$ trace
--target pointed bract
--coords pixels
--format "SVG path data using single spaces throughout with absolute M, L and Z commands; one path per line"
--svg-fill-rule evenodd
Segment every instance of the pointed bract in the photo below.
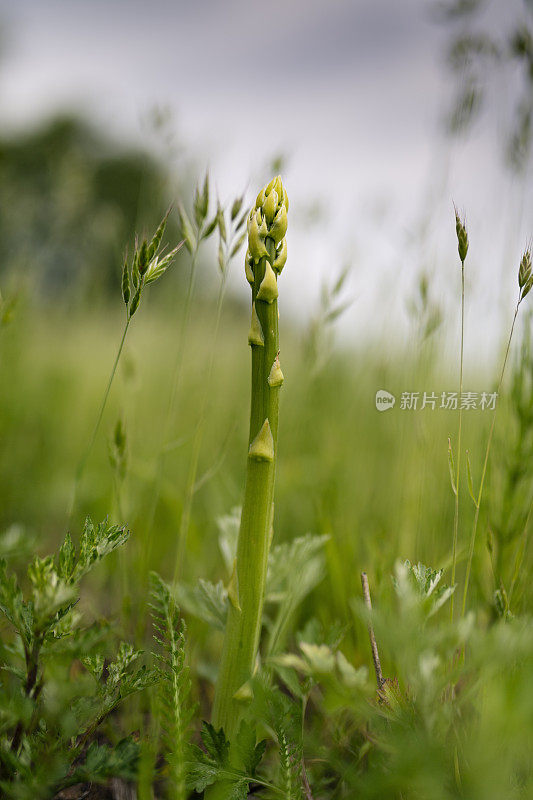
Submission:
M 247 251 L 245 259 L 245 273 L 247 281 L 253 286 L 254 281 L 253 264 L 253 260 L 249 251 Z
M 256 216 L 254 215 L 249 223 L 248 232 L 248 247 L 253 260 L 257 263 L 262 258 L 267 256 L 268 252 L 263 238 L 261 238 L 260 231 Z
M 250 458 L 262 461 L 273 461 L 274 457 L 274 444 L 270 424 L 268 419 L 266 419 L 263 424 L 260 431 L 250 445 L 248 454 Z
M 266 261 L 265 274 L 259 288 L 256 300 L 261 300 L 268 303 L 271 303 L 278 298 L 278 289 L 276 277 L 269 261 Z
M 287 230 L 287 212 L 283 204 L 278 210 L 268 234 L 274 241 L 277 247 L 285 235 Z
M 274 271 L 280 274 L 287 261 L 287 242 L 285 237 L 282 241 L 280 246 L 276 253 L 276 256 L 272 266 L 273 266 Z
M 251 345 L 260 346 L 264 346 L 264 337 L 260 321 L 257 314 L 255 302 L 252 307 L 251 325 L 248 336 L 248 343 Z
M 263 210 L 265 215 L 266 221 L 269 226 L 272 224 L 275 215 L 277 211 L 278 203 L 278 193 L 274 190 L 270 192 L 263 205 Z
M 162 240 L 170 212 L 170 208 L 163 218 L 154 235 L 148 247 L 148 258 L 150 262 L 158 251 Z
M 265 188 L 264 188 L 258 193 L 255 204 L 255 208 L 257 209 L 261 208 L 265 200 L 266 195 L 265 192 Z
M 284 380 L 283 372 L 282 372 L 279 359 L 279 353 L 275 359 L 273 363 L 269 374 L 268 381 L 271 388 L 281 386 Z

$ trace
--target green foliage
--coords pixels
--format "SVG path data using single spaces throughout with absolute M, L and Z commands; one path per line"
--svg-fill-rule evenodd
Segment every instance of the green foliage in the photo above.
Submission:
M 81 763 L 76 765 L 64 785 L 72 785 L 85 782 L 103 782 L 110 777 L 119 777 L 129 780 L 134 780 L 136 776 L 139 751 L 138 746 L 130 737 L 122 740 L 113 748 L 93 742 L 89 745 Z
M 509 4 L 509 12 L 503 24 L 491 25 L 491 14 L 486 14 L 487 0 L 443 0 L 436 5 L 440 16 L 451 27 L 447 56 L 448 66 L 458 81 L 453 104 L 448 116 L 449 130 L 455 135 L 467 133 L 481 117 L 483 111 L 494 99 L 505 96 L 512 81 L 513 89 L 513 99 L 504 128 L 506 159 L 510 167 L 518 172 L 525 167 L 531 152 L 533 104 L 532 96 L 533 70 L 533 41 L 530 3 L 519 4 L 520 12 Z
M 266 650 L 269 655 L 283 647 L 284 639 L 299 605 L 323 578 L 325 567 L 323 549 L 329 537 L 308 535 L 273 547 L 269 555 L 265 600 L 274 611 L 273 615 L 265 613 L 264 621 L 270 632 L 269 643 Z M 191 587 L 184 583 L 179 584 L 175 590 L 178 600 L 186 610 L 212 627 L 224 631 L 228 605 L 228 590 L 221 581 L 216 584 L 200 579 L 196 587 Z M 234 508 L 231 514 L 219 518 L 219 545 L 230 575 L 232 570 L 236 552 L 238 531 L 240 522 L 240 508 Z M 298 582 L 292 579 L 296 573 L 299 577 Z
M 0 649 L 0 784 L 5 798 L 49 798 L 63 787 L 83 781 L 102 781 L 111 775 L 134 776 L 138 746 L 130 739 L 124 739 L 115 747 L 91 741 L 96 730 L 123 700 L 153 684 L 158 675 L 144 667 L 131 668 L 142 654 L 129 644 L 121 643 L 114 661 L 106 661 L 102 649 L 109 637 L 105 626 L 97 624 L 82 628 L 80 614 L 75 610 L 79 597 L 79 582 L 93 567 L 127 540 L 129 533 L 125 527 L 111 526 L 105 521 L 95 525 L 87 518 L 78 548 L 67 533 L 56 557 L 34 558 L 27 570 L 29 592 L 24 593 L 16 575 L 9 571 L 5 559 L 0 559 L 0 609 L 9 623 L 9 633 L 2 639 Z
M 422 269 L 417 277 L 416 288 L 412 296 L 408 299 L 406 304 L 407 310 L 413 322 L 417 329 L 419 340 L 423 342 L 430 338 L 440 327 L 443 320 L 443 314 L 440 299 L 435 296 L 436 294 L 431 284 L 431 277 L 426 269 Z
M 258 718 L 263 720 L 273 732 L 277 746 L 278 756 L 277 770 L 274 774 L 276 779 L 277 794 L 288 800 L 303 800 L 303 771 L 302 706 L 292 698 L 282 694 L 277 688 L 273 688 L 257 680 L 254 683 L 255 698 L 254 703 L 254 710 Z
M 428 618 L 434 615 L 447 601 L 453 594 L 455 587 L 439 586 L 444 570 L 434 570 L 420 563 L 412 565 L 407 561 L 403 563 L 397 563 L 394 582 L 396 592 L 402 603 L 410 607 L 416 607 L 424 618 Z
M 207 623 L 213 629 L 224 630 L 227 616 L 228 593 L 221 580 L 216 584 L 200 579 L 196 587 L 190 587 L 185 584 L 179 584 L 176 588 L 176 597 L 186 611 Z
M 0 224 L 0 273 L 12 276 L 19 286 L 23 272 L 25 282 L 30 274 L 33 285 L 24 284 L 27 289 L 38 291 L 40 302 L 89 297 L 93 303 L 95 298 L 114 295 L 116 284 L 116 259 L 123 243 L 133 236 L 140 217 L 144 224 L 154 224 L 166 208 L 166 167 L 149 153 L 118 143 L 87 121 L 73 116 L 57 116 L 33 128 L 26 127 L 14 135 L 4 133 L 0 141 L 0 201 L 4 210 Z M 5 311 L 9 312 L 11 296 L 7 294 Z
M 189 785 L 198 792 L 204 791 L 207 787 L 217 783 L 222 784 L 222 796 L 227 800 L 247 800 L 250 783 L 256 781 L 256 771 L 264 755 L 266 744 L 264 740 L 256 743 L 255 727 L 243 720 L 236 735 L 235 744 L 235 751 L 230 757 L 230 742 L 226 739 L 223 729 L 215 729 L 211 723 L 202 722 L 201 738 L 204 749 L 194 745 L 191 749 L 191 757 Z
M 198 184 L 194 194 L 193 205 L 194 223 L 190 219 L 182 202 L 178 202 L 178 210 L 179 228 L 186 247 L 190 254 L 195 258 L 201 242 L 210 238 L 214 231 L 220 225 L 221 209 L 219 202 L 211 218 L 208 218 L 211 202 L 209 175 L 207 171 L 202 186 Z
M 350 274 L 350 266 L 345 266 L 339 270 L 338 274 L 332 282 L 328 280 L 323 282 L 320 295 L 320 304 L 318 309 L 310 320 L 305 339 L 306 356 L 313 374 L 318 375 L 324 368 L 332 354 L 334 344 L 333 331 L 333 325 L 348 309 L 352 303 L 352 299 L 346 296 L 346 288 Z
M 325 564 L 323 550 L 329 536 L 307 536 L 295 538 L 291 543 L 283 543 L 274 547 L 269 556 L 266 589 L 266 602 L 274 604 L 276 608 L 273 620 L 269 623 L 270 633 L 267 651 L 270 656 L 279 652 L 283 647 L 295 613 L 298 607 L 309 593 L 319 584 L 324 575 Z M 294 580 L 294 575 L 298 575 L 298 581 Z
M 533 374 L 531 313 L 526 318 L 520 350 L 513 365 L 507 417 L 503 424 L 503 430 L 496 442 L 497 455 L 491 475 L 491 490 L 489 496 L 489 508 L 490 538 L 487 543 L 494 577 L 494 608 L 499 609 L 509 603 L 523 603 L 524 581 L 523 569 L 531 520 L 531 474 L 529 465 L 533 459 Z
M 16 305 L 17 300 L 16 296 L 12 296 L 7 299 L 4 298 L 0 291 L 0 331 L 10 323 L 12 319 Z
M 124 480 L 126 474 L 127 464 L 127 441 L 125 428 L 122 420 L 120 418 L 116 423 L 113 437 L 109 447 L 109 460 L 112 468 L 116 474 L 117 480 L 120 482 Z
M 531 694 L 523 685 L 531 666 L 531 622 L 501 622 L 488 629 L 475 625 L 473 615 L 454 623 L 447 623 L 445 615 L 438 624 L 427 605 L 435 593 L 439 571 L 399 564 L 394 582 L 395 596 L 374 611 L 373 619 L 381 654 L 386 659 L 389 678 L 374 702 L 353 703 L 336 714 L 336 745 L 329 750 L 338 782 L 329 786 L 341 797 L 421 796 L 429 798 L 456 797 L 526 797 L 531 790 L 533 776 L 529 757 L 524 754 L 531 736 L 531 726 L 520 723 L 520 702 L 530 706 Z M 314 774 L 312 785 L 321 785 L 324 778 Z
M 510 402 L 500 410 L 501 444 L 490 473 L 490 508 L 479 520 L 489 550 L 477 553 L 468 615 L 453 621 L 446 612 L 455 588 L 444 571 L 418 562 L 450 565 L 450 516 L 444 442 L 457 417 L 445 413 L 415 422 L 397 408 L 377 422 L 372 399 L 378 385 L 397 391 L 407 368 L 417 387 L 430 377 L 425 365 L 398 350 L 388 354 L 330 352 L 312 372 L 294 333 L 287 330 L 289 371 L 277 477 L 274 548 L 255 568 L 261 580 L 249 581 L 249 599 L 256 600 L 265 577 L 263 615 L 258 614 L 259 647 L 246 679 L 229 698 L 238 702 L 240 720 L 233 729 L 199 721 L 210 713 L 214 680 L 229 615 L 243 613 L 235 563 L 241 512 L 219 515 L 239 500 L 247 432 L 242 410 L 248 373 L 227 354 L 238 353 L 246 321 L 237 302 L 221 311 L 229 262 L 240 246 L 248 210 L 242 197 L 223 208 L 211 197 L 208 177 L 197 188 L 189 216 L 179 209 L 183 236 L 195 260 L 200 242 L 216 233 L 221 290 L 215 327 L 211 308 L 194 315 L 179 358 L 179 438 L 169 447 L 168 472 L 151 469 L 168 380 L 168 354 L 175 332 L 166 319 L 146 313 L 146 326 L 125 358 L 121 403 L 112 419 L 128 419 L 114 427 L 109 452 L 95 451 L 85 488 L 88 507 L 110 508 L 110 465 L 138 545 L 107 559 L 129 536 L 125 528 L 87 520 L 78 544 L 67 534 L 54 558 L 32 557 L 24 578 L 18 566 L 35 547 L 34 529 L 44 538 L 64 512 L 64 453 L 75 443 L 94 398 L 91 387 L 112 331 L 107 320 L 97 315 L 71 322 L 72 342 L 64 335 L 64 320 L 46 319 L 47 340 L 39 314 L 17 317 L 1 343 L 9 378 L 0 394 L 0 429 L 7 442 L 0 460 L 2 520 L 9 526 L 0 536 L 0 606 L 4 621 L 0 646 L 0 793 L 8 798 L 51 798 L 57 790 L 83 782 L 106 782 L 111 776 L 136 781 L 139 798 L 186 798 L 193 790 L 213 798 L 367 799 L 526 798 L 532 795 L 533 644 L 528 539 L 531 502 L 531 353 L 526 344 L 513 374 Z M 150 237 L 138 242 L 122 273 L 122 294 L 130 319 L 139 287 L 161 276 L 167 216 Z M 149 580 L 156 640 L 153 669 L 144 664 L 146 577 L 151 566 L 168 571 L 176 556 L 176 529 L 181 529 L 186 582 L 170 587 L 153 572 Z M 80 609 L 89 606 L 97 616 L 122 600 L 136 646 L 114 640 L 108 623 L 83 624 Z M 325 291 L 321 311 L 326 327 L 342 313 L 347 276 L 343 273 Z M 464 440 L 471 453 L 483 453 L 486 417 L 472 413 Z M 367 626 L 372 624 L 386 681 L 375 688 Z M 357 573 L 364 568 L 372 577 L 373 611 L 359 599 Z M 205 403 L 198 414 L 199 364 L 211 363 Z M 460 502 L 459 445 L 448 455 L 453 488 Z M 530 289 L 531 259 L 523 258 L 518 275 L 521 299 Z M 467 459 L 467 476 L 474 514 L 479 464 Z M 430 286 L 421 281 L 416 309 L 431 308 Z M 265 195 L 259 204 L 270 225 L 280 211 Z M 146 500 L 155 485 L 162 496 L 149 523 Z M 97 563 L 101 567 L 80 599 L 79 582 Z M 282 243 L 271 256 L 274 271 L 281 272 L 284 255 Z M 188 617 L 187 646 L 178 602 Z M 207 447 L 202 450 L 197 432 L 205 425 Z M 259 223 L 253 252 L 262 252 Z M 457 582 L 462 580 L 461 551 L 458 547 Z M 459 245 L 465 254 L 466 233 L 460 228 Z M 123 734 L 139 728 L 141 742 Z M 245 266 L 261 269 L 251 253 Z M 217 517 L 221 558 L 215 544 Z

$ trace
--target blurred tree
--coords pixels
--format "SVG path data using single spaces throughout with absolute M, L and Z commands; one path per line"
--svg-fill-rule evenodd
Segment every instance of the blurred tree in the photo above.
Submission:
M 115 142 L 79 119 L 67 116 L 55 118 L 36 130 L 0 139 L 0 279 L 13 272 L 19 276 L 28 275 L 45 298 L 72 300 L 98 296 L 117 289 L 117 278 L 121 269 L 124 243 L 131 242 L 135 232 L 153 228 L 169 204 L 167 171 L 153 156 Z M 169 229 L 170 238 L 175 239 L 178 232 Z
M 518 171 L 523 170 L 529 160 L 533 139 L 533 0 L 509 0 L 505 3 L 496 4 L 483 0 L 438 0 L 434 7 L 439 20 L 449 26 L 451 34 L 447 50 L 447 63 L 457 80 L 457 87 L 452 107 L 448 116 L 449 130 L 456 135 L 466 133 L 480 117 L 492 100 L 505 114 L 505 152 L 509 166 Z

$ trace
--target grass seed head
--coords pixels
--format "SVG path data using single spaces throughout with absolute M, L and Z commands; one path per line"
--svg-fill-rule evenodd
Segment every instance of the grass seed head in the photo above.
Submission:
M 164 234 L 171 208 L 169 208 L 158 227 L 148 247 L 148 260 L 151 261 L 157 253 L 161 244 L 162 238 Z
M 462 264 L 465 261 L 468 250 L 469 243 L 468 240 L 468 236 L 464 222 L 460 218 L 457 209 L 455 209 L 456 231 L 458 242 L 458 251 Z
M 149 261 L 148 246 L 146 239 L 143 239 L 142 243 L 139 249 L 138 260 L 138 271 L 142 277 L 147 270 L 149 265 Z
M 199 185 L 198 185 L 195 191 L 194 202 L 194 214 L 198 229 L 202 227 L 208 212 L 209 200 L 209 176 L 206 172 L 202 190 Z
M 190 221 L 185 209 L 181 203 L 178 203 L 178 217 L 181 235 L 185 242 L 185 245 L 191 254 L 191 255 L 195 252 L 197 245 L 197 240 Z M 218 216 L 214 219 L 218 221 Z
M 533 286 L 532 261 L 530 248 L 527 248 L 522 257 L 519 267 L 518 279 L 520 291 L 520 300 L 522 300 L 529 292 Z
M 142 282 L 138 287 L 129 307 L 129 318 L 131 319 L 137 310 L 140 302 L 142 289 Z
M 217 209 L 217 223 L 220 235 L 221 240 L 226 244 L 227 238 L 227 232 L 223 209 L 219 202 Z
M 123 265 L 122 278 L 122 294 L 125 305 L 128 306 L 130 298 L 130 283 L 128 267 L 128 256 L 126 251 Z
M 231 212 L 231 221 L 234 222 L 238 215 L 241 209 L 243 203 L 244 197 L 240 196 L 235 199 L 232 205 Z

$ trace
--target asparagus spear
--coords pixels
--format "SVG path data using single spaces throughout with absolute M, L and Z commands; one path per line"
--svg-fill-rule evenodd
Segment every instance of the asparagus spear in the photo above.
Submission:
M 248 339 L 252 353 L 251 409 L 245 492 L 235 565 L 229 593 L 231 601 L 228 616 L 220 670 L 214 699 L 213 722 L 216 727 L 223 727 L 230 741 L 237 730 L 242 702 L 239 698 L 254 670 L 259 642 L 268 558 L 273 520 L 273 504 L 277 449 L 279 390 L 283 380 L 279 359 L 278 310 L 278 290 L 277 279 L 286 261 L 287 253 L 285 236 L 287 225 L 288 198 L 279 175 L 260 192 L 248 220 L 248 249 L 245 262 L 246 276 L 252 288 L 251 326 Z

